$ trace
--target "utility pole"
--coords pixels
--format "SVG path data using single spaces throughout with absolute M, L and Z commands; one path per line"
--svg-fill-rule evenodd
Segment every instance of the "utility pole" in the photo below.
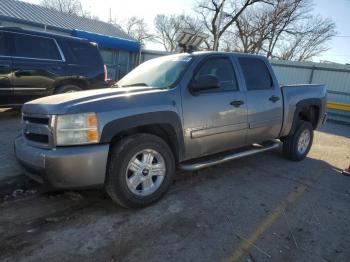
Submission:
M 110 7 L 109 10 L 109 23 L 112 23 L 112 12 Z

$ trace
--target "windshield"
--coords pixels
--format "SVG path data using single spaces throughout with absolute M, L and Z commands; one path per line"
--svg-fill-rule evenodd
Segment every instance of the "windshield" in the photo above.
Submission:
M 178 55 L 174 55 L 157 58 L 147 61 L 141 64 L 120 80 L 117 84 L 120 87 L 143 86 L 147 86 L 155 88 L 169 88 L 173 86 L 180 78 L 187 67 L 192 58 L 189 54 L 180 54 Z

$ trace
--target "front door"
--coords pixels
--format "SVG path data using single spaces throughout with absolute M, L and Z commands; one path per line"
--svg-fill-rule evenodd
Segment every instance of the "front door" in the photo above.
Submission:
M 240 57 L 238 60 L 245 80 L 247 93 L 248 119 L 248 123 L 249 127 L 247 137 L 247 142 L 250 144 L 267 140 L 273 139 L 278 137 L 281 130 L 283 118 L 283 104 L 281 91 L 277 81 L 272 78 L 270 70 L 271 70 L 263 59 L 250 57 Z
M 14 95 L 19 103 L 23 103 L 43 96 L 51 94 L 54 82 L 58 80 L 60 76 L 64 75 L 64 62 L 55 40 L 50 38 L 29 35 L 25 34 L 16 33 L 12 36 L 14 40 L 15 54 L 13 61 L 13 81 Z
M 247 111 L 245 93 L 240 90 L 232 62 L 229 56 L 214 56 L 205 59 L 197 68 L 192 79 L 205 75 L 214 75 L 219 79 L 220 87 L 216 89 L 191 93 L 188 88 L 184 88 L 182 94 L 183 117 L 185 133 L 186 158 L 189 159 L 220 152 L 244 145 L 246 142 L 247 120 Z
M 13 104 L 13 98 L 12 77 L 12 61 L 9 42 L 10 40 L 8 33 L 2 32 L 0 32 L 0 106 L 9 105 Z

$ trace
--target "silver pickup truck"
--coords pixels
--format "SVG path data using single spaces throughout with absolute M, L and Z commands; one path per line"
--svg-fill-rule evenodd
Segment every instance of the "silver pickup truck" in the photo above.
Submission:
M 284 155 L 291 160 L 302 160 L 309 152 L 313 139 L 313 130 L 325 121 L 326 89 L 324 85 L 306 85 L 280 86 L 267 59 L 261 56 L 235 53 L 213 52 L 196 52 L 189 54 L 185 53 L 162 57 L 143 63 L 123 78 L 112 88 L 56 95 L 32 101 L 23 105 L 23 133 L 15 140 L 15 153 L 26 174 L 39 182 L 48 183 L 57 188 L 76 188 L 96 186 L 103 186 L 112 199 L 124 207 L 138 208 L 148 205 L 159 199 L 167 190 L 172 182 L 176 168 L 190 171 L 276 148 L 282 141 Z

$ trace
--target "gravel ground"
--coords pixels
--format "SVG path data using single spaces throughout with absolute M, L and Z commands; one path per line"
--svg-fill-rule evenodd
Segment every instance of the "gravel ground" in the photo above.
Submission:
M 15 161 L 15 158 L 13 150 L 13 142 L 16 136 L 20 134 L 21 130 L 19 118 L 20 118 L 20 114 L 19 110 L 9 109 L 0 109 L 0 164 L 1 162 L 0 171 L 0 183 L 4 180 L 21 175 L 21 172 Z
M 328 123 L 315 133 L 314 144 L 308 158 L 301 162 L 291 162 L 281 157 L 279 150 L 249 157 L 192 173 L 179 173 L 170 191 L 161 201 L 150 207 L 140 210 L 128 210 L 118 207 L 100 190 L 45 192 L 45 188 L 35 185 L 17 191 L 0 199 L 0 261 L 187 261 L 350 261 L 350 177 L 342 176 L 340 170 L 350 164 L 350 126 Z M 1 164 L 0 177 L 15 176 L 21 174 L 13 157 L 12 148 L 13 139 L 19 131 L 18 114 L 9 112 L 6 116 L 1 116 L 0 121 L 1 144 L 0 149 Z

